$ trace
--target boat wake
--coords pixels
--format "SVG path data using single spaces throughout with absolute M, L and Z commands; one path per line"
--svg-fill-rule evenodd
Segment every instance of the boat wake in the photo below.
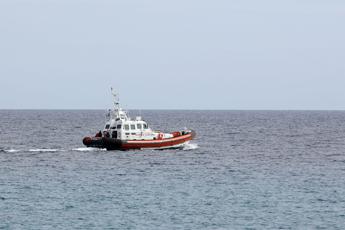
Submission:
M 182 149 L 182 150 L 187 151 L 192 150 L 200 148 L 199 147 L 197 143 L 186 143 L 186 145 L 185 143 Z
M 20 149 L 1 149 L 0 152 L 9 153 L 27 152 L 38 153 L 47 153 L 60 152 L 73 151 L 84 152 L 101 151 L 105 151 L 105 149 L 94 148 L 80 147 L 80 148 L 62 149 L 54 149 L 44 148 Z
M 22 149 L 0 149 L 0 152 L 11 153 L 26 152 L 41 153 L 45 153 L 64 152 L 68 151 L 85 152 L 93 152 L 106 151 L 106 149 L 97 148 L 87 147 L 75 147 L 77 148 L 65 149 L 56 149 L 42 148 Z M 197 149 L 199 148 L 198 144 L 194 143 L 185 143 L 182 147 L 181 145 L 181 150 L 186 151 Z
M 81 147 L 79 148 L 73 148 L 72 151 L 86 152 L 99 151 L 106 151 L 106 149 L 102 149 L 89 147 Z
M 12 153 L 20 152 L 20 150 L 14 149 L 9 149 L 7 150 L 2 150 L 3 152 Z
M 41 148 L 43 149 L 29 149 L 29 152 L 54 152 L 63 151 L 65 150 L 59 149 L 47 149 Z

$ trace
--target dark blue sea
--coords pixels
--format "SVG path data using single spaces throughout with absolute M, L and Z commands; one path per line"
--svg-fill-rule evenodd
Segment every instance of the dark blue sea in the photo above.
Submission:
M 109 151 L 85 148 L 82 144 L 82 137 L 94 134 L 104 126 L 105 111 L 31 111 L 1 110 L 0 118 L 0 229 L 211 229 L 345 229 L 345 112 L 335 111 L 131 111 L 130 116 L 140 115 L 155 129 L 171 131 L 187 127 L 196 130 L 198 137 L 183 149 L 175 150 Z

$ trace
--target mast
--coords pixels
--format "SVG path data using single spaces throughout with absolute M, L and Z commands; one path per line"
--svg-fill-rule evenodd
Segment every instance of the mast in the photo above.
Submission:
M 131 119 L 127 116 L 126 112 L 121 109 L 119 101 L 119 97 L 118 92 L 117 94 L 111 86 L 111 92 L 113 96 L 113 101 L 114 107 L 113 114 L 115 118 L 118 118 L 126 120 Z
M 119 111 L 120 109 L 119 101 L 119 97 L 117 93 L 116 93 L 112 87 L 111 88 L 111 92 L 113 96 L 113 100 L 114 108 L 115 111 Z

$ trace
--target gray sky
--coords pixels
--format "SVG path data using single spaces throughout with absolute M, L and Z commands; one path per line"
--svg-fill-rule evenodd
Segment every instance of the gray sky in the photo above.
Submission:
M 105 109 L 111 106 L 110 85 L 119 91 L 122 104 L 128 108 L 147 109 L 345 109 L 345 0 L 260 0 L 222 1 L 182 0 L 166 1 L 158 0 L 114 1 L 95 0 L 91 1 L 63 0 L 0 0 L 0 109 Z

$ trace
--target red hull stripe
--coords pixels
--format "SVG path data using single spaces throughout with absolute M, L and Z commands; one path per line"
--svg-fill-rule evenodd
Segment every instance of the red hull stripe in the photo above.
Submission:
M 191 134 L 187 134 L 187 135 L 165 139 L 159 140 L 129 140 L 125 142 L 130 143 L 149 143 L 147 142 L 153 143 L 170 142 L 170 141 L 181 140 L 191 138 L 192 135 Z
M 124 149 L 143 148 L 155 148 L 173 146 L 178 145 L 190 140 L 192 140 L 192 135 L 190 134 L 182 136 L 173 138 L 172 138 L 160 140 L 132 141 L 127 141 L 123 143 L 121 147 Z

